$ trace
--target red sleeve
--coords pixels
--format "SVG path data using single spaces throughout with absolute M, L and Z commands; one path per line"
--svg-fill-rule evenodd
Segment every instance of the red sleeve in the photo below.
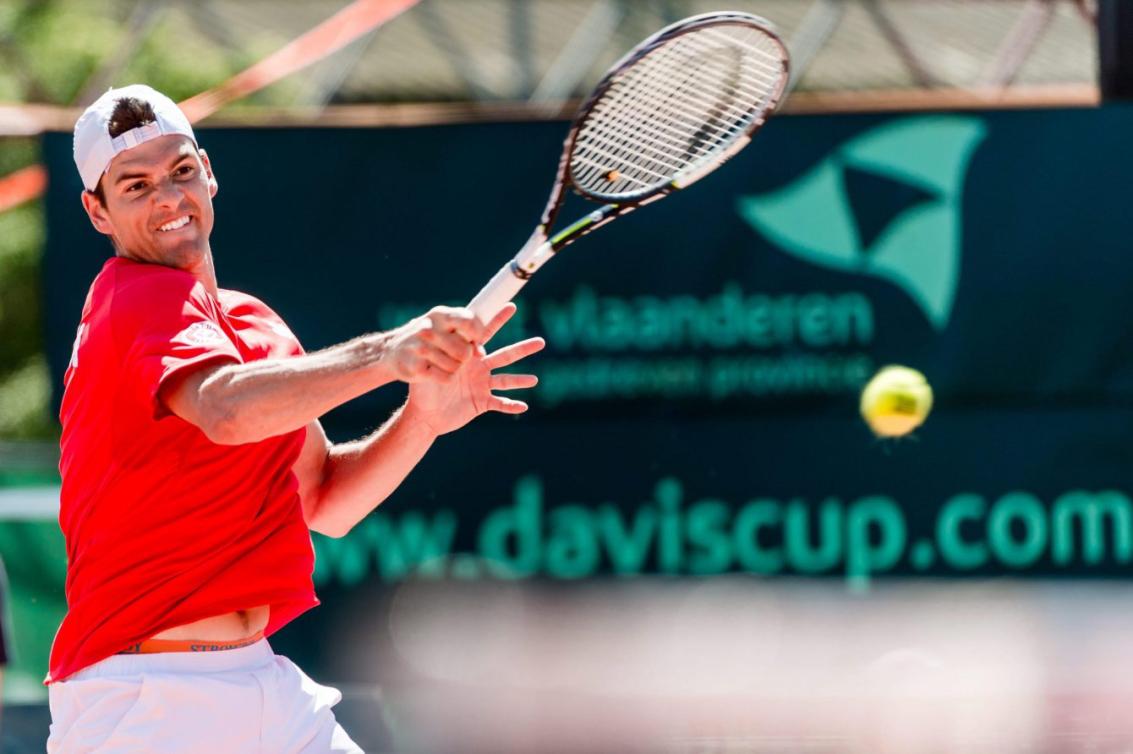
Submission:
M 160 388 L 175 375 L 183 375 L 210 362 L 243 362 L 241 355 L 228 333 L 218 304 L 195 278 L 182 271 L 145 264 L 152 268 L 115 288 L 112 312 L 114 332 L 123 361 L 122 366 L 126 387 L 140 401 L 150 406 L 156 419 L 169 412 L 157 399 Z

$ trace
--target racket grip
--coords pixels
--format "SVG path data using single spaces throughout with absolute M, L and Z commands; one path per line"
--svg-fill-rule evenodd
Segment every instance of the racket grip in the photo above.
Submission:
M 552 244 L 546 240 L 543 227 L 539 226 L 514 259 L 498 271 L 495 275 L 473 299 L 468 306 L 477 316 L 485 325 L 510 301 L 516 296 L 530 278 L 555 253 Z
M 468 306 L 476 315 L 481 322 L 486 324 L 510 301 L 516 296 L 526 283 L 528 279 L 517 276 L 513 271 L 514 262 L 510 262 L 499 270 L 472 300 Z

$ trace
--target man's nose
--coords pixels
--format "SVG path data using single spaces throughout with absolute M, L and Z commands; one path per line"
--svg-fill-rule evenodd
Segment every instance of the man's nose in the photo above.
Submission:
M 161 206 L 176 206 L 181 203 L 182 195 L 181 188 L 171 179 L 165 179 L 157 183 L 155 187 L 154 197 L 155 203 Z

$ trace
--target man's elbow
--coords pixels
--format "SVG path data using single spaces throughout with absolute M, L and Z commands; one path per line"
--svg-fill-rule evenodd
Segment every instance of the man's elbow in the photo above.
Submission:
M 348 526 L 341 527 L 335 526 L 330 527 L 311 527 L 311 530 L 316 532 L 324 536 L 335 539 L 339 539 L 348 534 L 352 527 Z
M 338 521 L 328 517 L 321 517 L 317 515 L 307 522 L 310 530 L 331 538 L 338 539 L 344 537 L 354 526 L 348 522 Z
M 220 445 L 239 445 L 244 444 L 262 439 L 249 430 L 250 426 L 248 421 L 242 417 L 236 407 L 217 402 L 210 406 L 208 411 L 202 416 L 199 428 L 211 442 Z
M 334 539 L 343 538 L 353 527 L 353 523 L 345 520 L 340 511 L 336 511 L 327 504 L 329 500 L 324 496 L 325 487 L 321 485 L 317 488 L 301 488 L 300 497 L 304 520 L 309 530 Z

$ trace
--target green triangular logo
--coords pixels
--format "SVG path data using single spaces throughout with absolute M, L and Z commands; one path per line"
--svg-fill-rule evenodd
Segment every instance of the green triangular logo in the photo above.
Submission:
M 738 214 L 752 227 L 784 251 L 818 265 L 886 279 L 904 290 L 919 306 L 935 329 L 943 330 L 950 318 L 959 278 L 962 192 L 972 153 L 986 136 L 986 124 L 979 118 L 963 116 L 921 116 L 902 119 L 871 130 L 843 143 L 808 173 L 780 190 L 738 199 Z

